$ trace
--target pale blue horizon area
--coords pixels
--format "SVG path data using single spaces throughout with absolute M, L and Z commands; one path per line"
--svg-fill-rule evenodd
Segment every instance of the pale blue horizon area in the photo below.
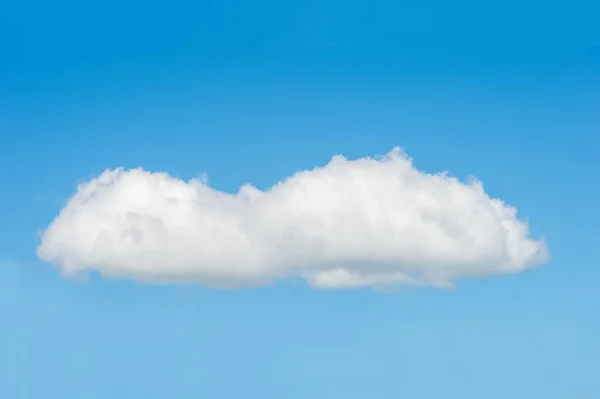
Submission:
M 551 2 L 392 2 L 292 1 L 118 2 L 88 3 L 60 0 L 53 2 L 8 0 L 0 10 L 0 398 L 116 398 L 139 399 L 176 398 L 409 398 L 413 399 L 600 398 L 600 240 L 598 200 L 600 132 L 600 7 L 591 1 Z M 91 276 L 88 282 L 66 279 L 35 256 L 40 231 L 48 226 L 79 184 L 111 167 L 142 168 L 188 179 L 207 173 L 212 186 L 232 193 L 249 181 L 263 190 L 297 171 L 325 164 L 337 153 L 352 158 L 385 154 L 397 145 L 404 149 L 419 169 L 434 173 L 446 170 L 463 180 L 475 175 L 490 195 L 516 207 L 535 237 L 547 240 L 552 261 L 526 273 L 459 282 L 454 289 L 401 288 L 393 294 L 368 290 L 320 291 L 292 281 L 244 290 L 223 291 L 195 286 L 154 286 Z

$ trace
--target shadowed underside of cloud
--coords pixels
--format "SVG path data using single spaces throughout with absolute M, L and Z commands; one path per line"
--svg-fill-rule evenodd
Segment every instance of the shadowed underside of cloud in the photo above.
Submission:
M 67 277 L 94 270 L 105 276 L 160 283 L 194 283 L 222 288 L 231 288 L 267 284 L 279 279 L 301 277 L 314 287 L 333 289 L 361 287 L 389 288 L 403 284 L 449 286 L 457 279 L 517 273 L 548 261 L 548 252 L 543 240 L 530 239 L 527 222 L 517 219 L 516 209 L 488 196 L 478 180 L 465 183 L 445 174 L 426 174 L 414 168 L 410 159 L 397 148 L 384 157 L 349 160 L 337 155 L 326 166 L 299 172 L 263 192 L 247 184 L 235 194 L 217 191 L 201 180 L 183 181 L 163 173 L 152 173 L 142 170 L 108 170 L 82 186 L 41 236 L 38 257 L 57 266 Z

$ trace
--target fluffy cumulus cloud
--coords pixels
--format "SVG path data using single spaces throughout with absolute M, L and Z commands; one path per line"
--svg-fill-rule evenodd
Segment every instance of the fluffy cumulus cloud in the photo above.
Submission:
M 395 149 L 384 157 L 349 160 L 337 155 L 325 166 L 297 173 L 264 191 L 247 184 L 234 194 L 215 190 L 202 180 L 183 181 L 163 173 L 153 173 L 140 169 L 111 169 L 81 186 L 42 235 L 37 256 L 57 267 L 67 276 L 95 270 L 104 276 L 160 283 L 193 283 L 222 288 L 232 288 L 265 284 L 291 277 L 301 277 L 314 287 L 332 289 L 362 287 L 389 288 L 403 284 L 449 286 L 457 279 L 517 273 L 545 262 L 549 256 L 544 242 L 530 237 L 527 223 L 517 217 L 516 209 L 488 196 L 479 181 L 463 182 L 446 174 L 428 174 L 417 170 L 402 151 Z

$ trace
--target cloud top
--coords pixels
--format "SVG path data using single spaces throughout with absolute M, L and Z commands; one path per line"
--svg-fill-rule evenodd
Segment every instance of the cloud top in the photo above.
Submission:
M 153 173 L 140 169 L 111 169 L 81 186 L 42 235 L 37 255 L 43 260 L 52 263 L 68 276 L 98 270 L 103 276 L 161 283 L 193 283 L 222 288 L 234 288 L 272 283 L 281 278 L 300 277 L 316 288 L 334 289 L 363 287 L 386 288 L 407 284 L 449 286 L 457 279 L 517 273 L 548 261 L 548 252 L 544 241 L 530 238 L 527 222 L 518 219 L 516 209 L 488 196 L 479 181 L 463 182 L 446 174 L 426 174 L 416 169 L 404 153 L 396 148 L 384 157 L 349 160 L 337 155 L 325 166 L 297 173 L 264 191 L 247 184 L 234 194 L 214 190 L 204 181 L 196 179 L 186 182 L 163 173 Z

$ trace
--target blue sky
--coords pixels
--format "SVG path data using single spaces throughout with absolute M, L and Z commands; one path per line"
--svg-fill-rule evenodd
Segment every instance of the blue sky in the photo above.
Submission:
M 0 220 L 0 398 L 196 398 L 200 397 L 313 398 L 551 398 L 600 397 L 600 355 L 598 209 L 600 102 L 600 32 L 595 21 L 600 9 L 592 1 L 483 3 L 479 2 L 344 2 L 340 1 L 242 2 L 234 0 L 201 2 L 45 2 L 8 0 L 0 14 Z M 295 172 L 326 164 L 337 153 L 353 158 L 385 154 L 395 146 L 403 147 L 418 169 L 433 173 L 446 170 L 463 180 L 471 174 L 483 181 L 486 192 L 516 207 L 529 224 L 533 237 L 544 237 L 553 256 L 548 264 L 524 273 L 459 282 L 454 290 L 406 287 L 391 294 L 368 289 L 320 290 L 288 281 L 250 289 L 225 291 L 196 285 L 148 285 L 126 279 L 67 279 L 36 256 L 40 235 L 74 193 L 76 188 L 109 167 L 139 167 L 188 180 L 206 172 L 213 188 L 232 193 L 248 181 L 263 190 Z

